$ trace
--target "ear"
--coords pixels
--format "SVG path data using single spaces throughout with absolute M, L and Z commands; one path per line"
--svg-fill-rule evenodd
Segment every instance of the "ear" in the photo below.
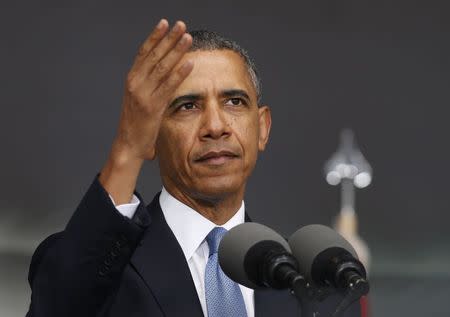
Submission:
M 259 151 L 264 151 L 265 148 L 268 141 L 270 132 L 271 124 L 271 112 L 269 107 L 267 106 L 261 106 L 258 108 L 259 122 L 259 134 L 258 147 Z

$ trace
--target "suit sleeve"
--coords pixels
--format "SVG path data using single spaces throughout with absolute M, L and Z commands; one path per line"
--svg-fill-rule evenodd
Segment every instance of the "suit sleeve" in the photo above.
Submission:
M 97 175 L 79 204 L 67 225 L 64 231 L 50 236 L 39 245 L 32 257 L 28 278 L 32 292 L 30 307 L 26 317 L 48 317 L 97 316 L 109 299 L 118 289 L 123 271 L 151 221 L 150 216 L 140 195 L 135 192 L 140 201 L 132 220 L 118 212 L 108 195 L 100 183 Z

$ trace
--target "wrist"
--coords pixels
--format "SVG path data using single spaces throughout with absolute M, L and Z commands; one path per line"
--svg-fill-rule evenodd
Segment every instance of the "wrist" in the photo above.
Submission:
M 99 180 L 104 188 L 113 198 L 117 205 L 129 203 L 131 199 L 136 186 L 139 173 L 144 160 L 132 154 L 132 152 L 122 147 L 114 145 L 107 160 L 100 173 Z
M 131 172 L 136 170 L 139 171 L 144 161 L 144 159 L 135 154 L 133 150 L 126 146 L 122 145 L 117 142 L 114 142 L 110 153 L 108 159 L 107 164 L 113 169 L 119 171 L 124 171 Z

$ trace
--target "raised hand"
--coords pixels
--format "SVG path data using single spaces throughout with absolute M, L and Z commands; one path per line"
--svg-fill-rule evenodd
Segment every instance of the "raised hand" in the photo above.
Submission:
M 162 20 L 142 45 L 131 69 L 128 73 L 118 134 L 116 140 L 129 149 L 139 158 L 153 160 L 155 155 L 154 147 L 162 115 L 174 91 L 192 70 L 193 64 L 189 61 L 177 66 L 180 60 L 193 43 L 190 35 L 186 33 L 186 25 L 179 20 L 167 34 L 168 24 L 166 20 Z
M 189 60 L 180 64 L 180 61 L 192 44 L 192 38 L 186 31 L 186 25 L 181 21 L 176 22 L 170 32 L 167 20 L 162 19 L 142 45 L 128 74 L 125 85 L 125 89 L 118 131 L 108 160 L 101 172 L 100 181 L 104 187 L 114 199 L 116 204 L 126 203 L 130 200 L 136 184 L 137 178 L 144 160 L 153 160 L 155 156 L 155 144 L 163 114 L 175 90 L 189 74 L 193 67 L 193 63 Z

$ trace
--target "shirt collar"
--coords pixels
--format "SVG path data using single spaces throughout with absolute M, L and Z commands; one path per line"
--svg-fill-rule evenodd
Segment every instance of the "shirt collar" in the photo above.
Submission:
M 218 225 L 209 220 L 193 209 L 178 200 L 174 197 L 163 187 L 159 198 L 159 202 L 166 221 L 176 238 L 181 247 L 186 259 L 189 260 L 211 230 Z M 245 222 L 245 205 L 243 200 L 241 206 L 234 216 L 227 222 L 221 226 L 227 230 Z

